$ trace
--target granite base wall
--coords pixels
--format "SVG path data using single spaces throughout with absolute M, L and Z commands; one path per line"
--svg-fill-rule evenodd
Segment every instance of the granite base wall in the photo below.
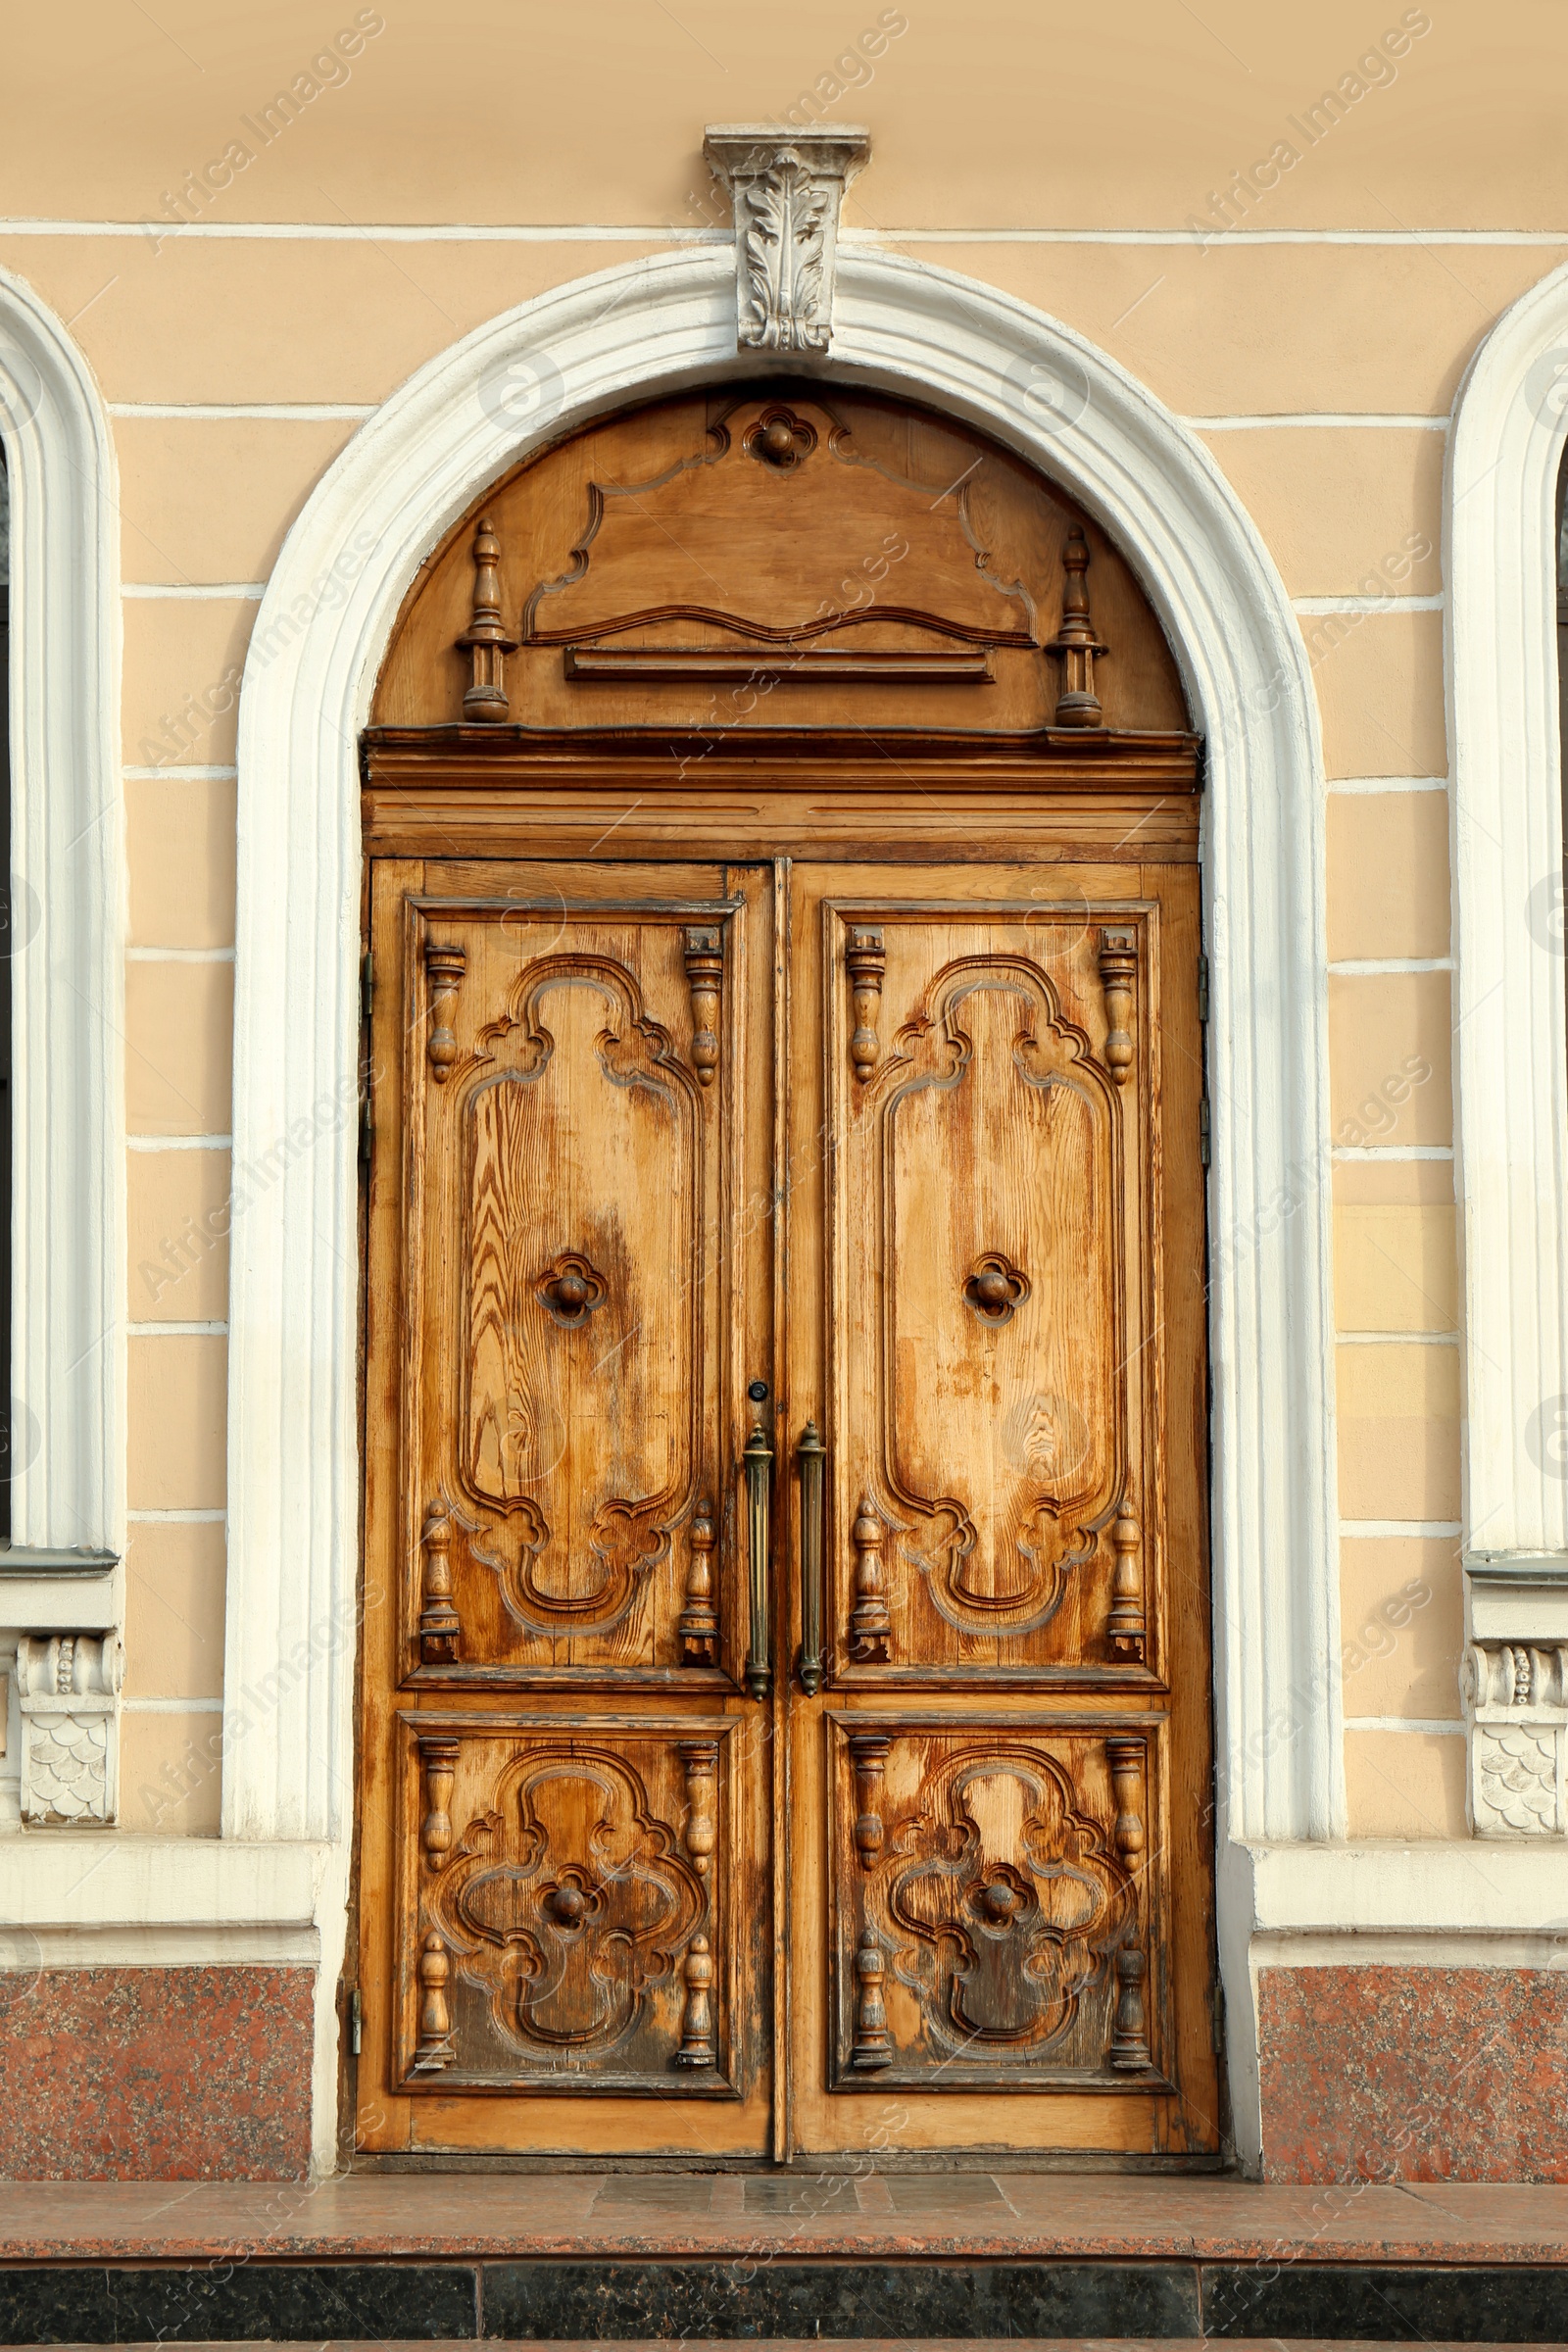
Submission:
M 246 1966 L 41 1969 L 0 1977 L 0 2178 L 43 2180 L 291 2180 L 306 2176 L 310 2155 L 314 1975 L 308 1968 Z
M 1561 2126 L 1568 2099 L 1568 1972 L 1536 1969 L 1349 1966 L 1262 1970 L 1259 1977 L 1259 2024 L 1265 2178 L 1276 2182 L 1311 2183 L 1380 2180 L 1525 2182 L 1568 2182 L 1568 2142 Z

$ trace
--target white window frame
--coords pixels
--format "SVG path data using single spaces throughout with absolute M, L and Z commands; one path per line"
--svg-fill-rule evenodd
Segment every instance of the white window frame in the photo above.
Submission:
M 11 492 L 11 818 L 14 916 L 22 943 L 13 955 L 13 1393 L 20 1405 L 12 1492 L 13 1547 L 123 1553 L 126 1432 L 123 807 L 119 755 L 120 693 L 119 515 L 115 455 L 105 411 L 86 366 L 64 326 L 19 276 L 0 269 L 0 422 Z M 59 1624 L 109 1622 L 104 1595 L 76 1577 L 61 1581 Z M 20 1596 L 35 1620 L 42 1593 L 21 1596 L 11 1579 L 0 1590 L 0 1623 Z
M 1463 1262 L 1465 1670 L 1470 1822 L 1480 1836 L 1568 1836 L 1568 1696 L 1548 1662 L 1568 1637 L 1568 1021 L 1565 1017 L 1563 846 L 1556 604 L 1558 481 L 1568 430 L 1568 267 L 1530 289 L 1499 319 L 1474 357 L 1455 402 L 1446 472 L 1447 674 L 1452 754 L 1452 858 L 1456 974 L 1456 1188 Z

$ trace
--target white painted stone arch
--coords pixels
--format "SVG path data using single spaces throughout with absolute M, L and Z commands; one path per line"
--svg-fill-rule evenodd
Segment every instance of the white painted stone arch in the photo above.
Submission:
M 391 623 L 417 565 L 481 487 L 537 441 L 626 400 L 737 371 L 733 257 L 717 246 L 638 262 L 564 287 L 489 323 L 428 365 L 367 423 L 320 483 L 288 537 L 260 612 L 240 705 L 234 1215 L 229 1395 L 229 1590 L 223 1834 L 243 1840 L 321 1838 L 345 1853 L 352 1808 L 354 1616 L 357 1545 L 355 1124 L 360 853 L 357 744 Z M 1205 881 L 1211 961 L 1213 1522 L 1223 1952 L 1231 2005 L 1231 2088 L 1243 2147 L 1255 2146 L 1256 2077 L 1242 1898 L 1227 1929 L 1227 1840 L 1343 1838 L 1331 1326 L 1321 767 L 1308 664 L 1282 582 L 1249 519 L 1202 446 L 1111 361 L 1040 312 L 954 273 L 853 244 L 839 251 L 833 352 L 814 371 L 878 385 L 956 412 L 1041 464 L 1115 534 L 1158 607 L 1208 747 Z M 317 2145 L 328 2145 L 330 2005 L 343 1929 L 323 1920 Z M 507 415 L 508 374 L 542 389 L 531 436 Z M 1068 388 L 1054 412 L 1038 398 L 1042 380 Z

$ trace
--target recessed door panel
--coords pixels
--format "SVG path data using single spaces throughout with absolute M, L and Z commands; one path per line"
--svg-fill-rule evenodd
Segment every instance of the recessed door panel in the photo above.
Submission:
M 1137 1678 L 1156 1660 L 1157 1425 L 1158 1215 L 1151 1175 L 1158 1160 L 1157 909 L 1146 906 L 938 905 L 823 905 L 828 1104 L 836 1146 L 829 1164 L 830 1259 L 837 1309 L 834 1608 L 838 1668 L 844 1681 L 997 1681 L 1025 1676 Z
M 407 908 L 410 1000 L 424 1012 L 408 1031 L 408 1195 L 412 1243 L 409 1393 L 418 1476 L 411 1494 L 408 1647 L 424 1681 L 637 1679 L 721 1672 L 738 1640 L 731 1597 L 737 1532 L 725 1476 L 738 1396 L 735 1202 L 747 1103 L 739 1013 L 747 984 L 742 907 L 410 901 Z
M 465 2091 L 620 2092 L 728 2096 L 758 2069 L 755 2022 L 737 1987 L 758 1975 L 753 1823 L 738 1818 L 735 1722 L 697 1718 L 603 1723 L 562 1717 L 466 1716 L 408 1710 L 400 1717 L 411 1836 L 405 1841 L 398 2049 L 398 2085 L 406 2093 L 451 2097 Z
M 938 2092 L 1167 2089 L 1164 1965 L 1169 1939 L 1164 1885 L 1158 1723 L 1112 1718 L 1097 1724 L 1048 1714 L 954 1721 L 875 1712 L 828 1716 L 834 1940 L 832 2080 L 835 2090 L 895 2085 Z

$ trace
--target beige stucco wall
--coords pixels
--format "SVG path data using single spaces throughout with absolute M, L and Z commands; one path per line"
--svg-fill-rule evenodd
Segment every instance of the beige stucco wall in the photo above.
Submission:
M 129 1661 L 122 1786 L 127 1826 L 215 1830 L 218 1776 L 185 1767 L 210 1731 L 221 1687 L 226 1257 L 209 1231 L 228 1189 L 234 856 L 233 692 L 260 591 L 294 514 L 366 411 L 435 351 L 524 297 L 722 221 L 699 155 L 704 122 L 776 118 L 813 89 L 826 120 L 869 122 L 875 160 L 851 195 L 850 226 L 1036 303 L 1095 340 L 1205 436 L 1298 599 L 1439 595 L 1444 422 L 1466 362 L 1501 309 L 1568 255 L 1568 155 L 1560 135 L 1565 28 L 1551 0 L 1374 10 L 1335 0 L 1306 13 L 1214 0 L 1200 15 L 1152 0 L 1105 12 L 936 0 L 763 13 L 710 0 L 463 14 L 420 0 L 378 11 L 194 0 L 148 15 L 81 0 L 65 70 L 56 23 L 34 10 L 8 29 L 10 122 L 0 162 L 0 257 L 70 323 L 110 406 L 120 464 L 124 587 L 123 747 L 132 948 L 126 994 L 131 1313 Z M 1448 1837 L 1465 1828 L 1457 1678 L 1460 1375 L 1451 1155 L 1448 822 L 1441 610 L 1301 613 L 1320 700 L 1327 765 L 1330 956 L 1429 968 L 1336 971 L 1330 1004 L 1335 1165 L 1347 1761 L 1352 1836 Z M 185 175 L 225 155 L 192 234 L 173 227 Z M 1210 201 L 1242 170 L 1254 183 L 1234 230 Z M 266 137 L 264 111 L 293 87 L 297 117 Z M 383 229 L 457 225 L 494 234 L 388 238 Z M 1340 119 L 1302 127 L 1325 91 L 1339 92 Z M 1127 237 L 1198 225 L 1209 233 L 1172 244 Z

